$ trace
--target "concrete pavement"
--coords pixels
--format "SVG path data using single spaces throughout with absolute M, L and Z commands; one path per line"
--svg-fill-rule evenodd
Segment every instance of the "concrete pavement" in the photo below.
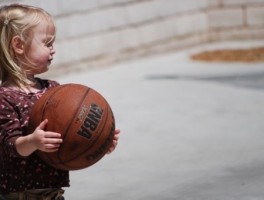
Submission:
M 194 62 L 189 59 L 190 54 L 204 49 L 228 47 L 246 47 L 263 45 L 264 41 L 246 41 L 244 42 L 229 42 L 205 45 L 190 49 L 119 64 L 104 69 L 74 73 L 56 78 L 61 83 L 78 83 L 90 86 L 98 91 L 109 101 L 116 118 L 116 124 L 122 131 L 118 148 L 110 155 L 105 156 L 102 160 L 87 169 L 71 172 L 71 187 L 66 189 L 65 199 L 76 200 L 237 200 L 264 200 L 264 125 L 263 120 L 264 108 L 264 63 L 249 64 L 245 63 L 214 63 Z

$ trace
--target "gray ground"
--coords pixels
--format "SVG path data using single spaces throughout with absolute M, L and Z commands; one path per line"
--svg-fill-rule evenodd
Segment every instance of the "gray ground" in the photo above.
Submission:
M 104 69 L 71 74 L 57 79 L 60 83 L 79 83 L 90 86 L 100 92 L 109 102 L 114 112 L 116 119 L 116 125 L 122 130 L 119 145 L 115 152 L 104 157 L 101 161 L 86 169 L 71 172 L 71 187 L 66 189 L 66 199 L 71 200 L 264 200 L 264 94 L 264 63 L 251 64 L 241 63 L 214 63 L 194 62 L 189 59 L 189 54 L 204 49 L 227 47 L 245 47 L 255 45 L 263 45 L 264 41 L 248 41 L 246 42 L 234 42 L 206 45 L 180 52 L 172 53 L 120 64 Z

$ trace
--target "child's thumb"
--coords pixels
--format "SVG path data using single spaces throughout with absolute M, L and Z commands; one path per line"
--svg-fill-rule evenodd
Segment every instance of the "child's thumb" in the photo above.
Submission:
M 37 128 L 37 129 L 41 129 L 41 130 L 45 129 L 46 126 L 48 122 L 48 119 L 45 119 L 45 120 L 41 122 Z

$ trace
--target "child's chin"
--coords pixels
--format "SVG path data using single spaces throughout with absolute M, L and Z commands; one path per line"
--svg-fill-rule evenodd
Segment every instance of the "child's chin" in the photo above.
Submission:
M 47 67 L 37 71 L 35 71 L 35 74 L 41 74 L 47 72 L 49 69 L 48 65 Z

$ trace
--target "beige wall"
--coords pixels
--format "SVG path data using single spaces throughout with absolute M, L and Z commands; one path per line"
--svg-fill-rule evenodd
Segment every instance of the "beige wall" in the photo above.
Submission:
M 12 2 L 18 2 L 38 6 L 45 9 L 53 15 L 58 28 L 56 46 L 57 51 L 54 64 L 56 67 L 53 73 L 63 70 L 64 72 L 79 68 L 90 68 L 95 66 L 106 65 L 117 60 L 136 58 L 140 56 L 149 55 L 160 52 L 182 48 L 210 41 L 236 39 L 253 39 L 264 38 L 264 0 L 188 0 L 184 1 L 178 0 L 91 0 L 87 1 L 79 0 L 70 0 L 64 1 L 60 0 L 2 0 L 0 3 L 2 5 Z

